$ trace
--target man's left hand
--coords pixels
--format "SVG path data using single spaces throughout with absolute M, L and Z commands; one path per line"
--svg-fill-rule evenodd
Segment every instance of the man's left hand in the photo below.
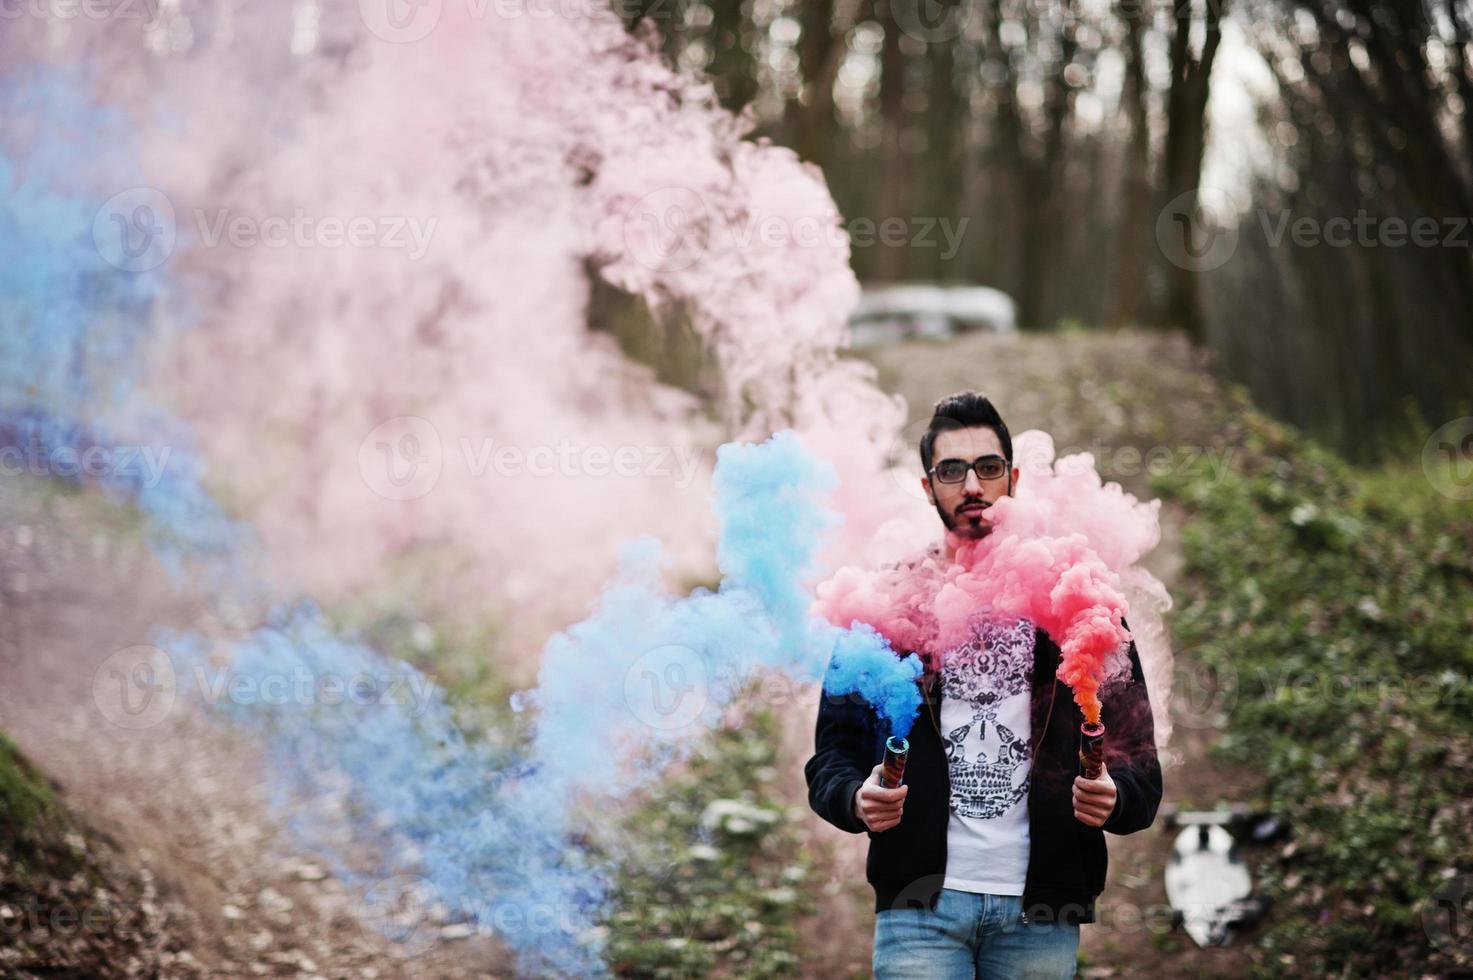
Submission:
M 1081 775 L 1075 778 L 1073 789 L 1074 818 L 1089 826 L 1100 828 L 1113 812 L 1117 796 L 1116 784 L 1103 766 L 1099 779 L 1090 780 Z

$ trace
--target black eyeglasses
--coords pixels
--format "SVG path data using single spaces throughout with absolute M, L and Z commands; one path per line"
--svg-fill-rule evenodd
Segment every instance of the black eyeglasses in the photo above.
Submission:
M 939 461 L 932 467 L 931 472 L 939 482 L 951 484 L 964 482 L 968 469 L 974 470 L 980 479 L 999 479 L 1008 472 L 1009 464 L 1005 457 L 993 454 L 979 457 L 969 463 L 960 459 L 950 458 Z

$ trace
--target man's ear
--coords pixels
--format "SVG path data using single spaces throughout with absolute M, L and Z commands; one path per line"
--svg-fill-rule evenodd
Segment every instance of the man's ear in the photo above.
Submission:
M 1021 478 L 1021 470 L 1014 466 L 1012 473 L 1012 486 L 1014 491 L 1016 491 L 1017 486 Z
M 921 476 L 921 485 L 928 498 L 935 502 L 934 494 L 932 493 L 931 482 L 928 476 Z

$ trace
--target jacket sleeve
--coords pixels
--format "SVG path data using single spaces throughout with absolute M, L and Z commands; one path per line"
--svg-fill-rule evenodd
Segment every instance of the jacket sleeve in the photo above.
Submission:
M 1136 645 L 1133 638 L 1129 643 L 1130 680 L 1107 696 L 1102 713 L 1102 720 L 1107 730 L 1105 760 L 1107 769 L 1117 788 L 1116 808 L 1101 829 L 1120 835 L 1129 834 L 1149 827 L 1154 821 L 1163 791 L 1162 775 L 1156 750 L 1152 710 Z M 1122 616 L 1122 625 L 1129 628 Z
M 856 834 L 868 830 L 853 812 L 853 797 L 873 769 L 874 734 L 876 721 L 873 709 L 856 695 L 834 696 L 821 691 L 815 735 L 815 752 L 805 765 L 810 805 L 816 813 L 841 830 Z

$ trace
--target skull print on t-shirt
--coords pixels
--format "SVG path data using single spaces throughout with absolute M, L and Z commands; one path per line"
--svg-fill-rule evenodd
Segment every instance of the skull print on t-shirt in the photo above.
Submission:
M 1018 710 L 1027 711 L 1034 638 L 1033 624 L 1023 619 L 1008 621 L 978 619 L 972 639 L 948 654 L 944 675 L 944 698 L 970 706 L 966 722 L 946 732 L 946 751 L 951 773 L 951 806 L 962 816 L 985 818 L 998 816 L 1017 803 L 1026 794 L 1028 779 L 1028 744 L 1012 727 Z
M 1028 855 L 1026 802 L 1032 765 L 1029 757 L 1031 680 L 1036 628 L 1028 619 L 983 614 L 974 618 L 971 638 L 945 654 L 942 670 L 942 710 L 940 719 L 951 784 L 951 820 L 948 832 L 947 887 L 1020 895 Z

